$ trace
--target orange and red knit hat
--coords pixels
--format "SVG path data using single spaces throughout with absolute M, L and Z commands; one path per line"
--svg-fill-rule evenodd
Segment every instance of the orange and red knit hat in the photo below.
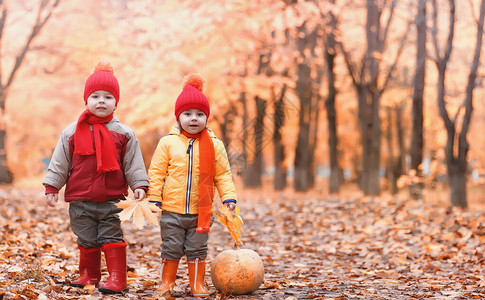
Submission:
M 176 100 L 175 107 L 175 115 L 177 119 L 182 112 L 189 109 L 198 109 L 205 113 L 208 119 L 210 112 L 210 106 L 207 98 L 203 93 L 203 87 L 205 80 L 201 75 L 196 73 L 192 73 L 184 77 L 183 82 L 183 90 Z
M 89 96 L 94 92 L 100 90 L 106 91 L 110 93 L 114 96 L 117 105 L 119 101 L 119 84 L 114 74 L 113 67 L 109 61 L 100 60 L 95 67 L 93 74 L 90 75 L 86 81 L 85 85 L 84 94 L 84 100 L 86 104 Z

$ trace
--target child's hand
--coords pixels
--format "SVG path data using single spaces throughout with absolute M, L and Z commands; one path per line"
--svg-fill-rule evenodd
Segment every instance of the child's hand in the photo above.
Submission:
M 134 192 L 134 196 L 135 200 L 139 201 L 144 199 L 146 197 L 146 193 L 144 189 L 140 188 L 136 188 Z
M 236 203 L 232 202 L 229 202 L 229 201 L 223 204 L 231 211 L 233 211 L 236 207 Z
M 55 207 L 57 202 L 58 202 L 58 194 L 56 193 L 50 193 L 46 195 L 46 203 L 48 206 Z

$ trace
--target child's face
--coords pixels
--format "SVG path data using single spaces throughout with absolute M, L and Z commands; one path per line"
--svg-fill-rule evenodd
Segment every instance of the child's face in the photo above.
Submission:
M 106 91 L 100 90 L 94 92 L 88 97 L 86 107 L 91 113 L 98 117 L 105 117 L 111 114 L 115 111 L 116 107 L 116 100 L 112 94 Z
M 190 109 L 182 112 L 179 116 L 179 121 L 181 126 L 183 130 L 190 134 L 196 134 L 202 131 L 206 127 L 207 117 L 203 111 L 196 109 Z

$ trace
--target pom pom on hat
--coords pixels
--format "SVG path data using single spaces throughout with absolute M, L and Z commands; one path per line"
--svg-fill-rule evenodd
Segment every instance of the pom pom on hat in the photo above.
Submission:
M 201 92 L 203 92 L 203 86 L 205 82 L 205 80 L 200 74 L 196 73 L 191 73 L 193 74 L 186 75 L 183 79 L 183 87 L 185 87 L 187 85 L 191 85 L 196 88 Z
M 176 100 L 175 107 L 175 115 L 177 119 L 182 112 L 189 109 L 198 109 L 205 113 L 208 118 L 210 114 L 210 106 L 208 101 L 206 97 L 203 93 L 203 87 L 205 80 L 201 75 L 196 73 L 193 73 L 188 75 L 183 78 L 183 90 Z
M 95 67 L 94 72 L 102 71 L 106 71 L 110 72 L 114 74 L 114 70 L 112 65 L 109 61 L 105 60 L 100 60 Z
M 97 63 L 94 69 L 94 73 L 90 75 L 86 81 L 85 85 L 84 94 L 84 100 L 87 104 L 87 99 L 93 92 L 101 90 L 106 91 L 110 93 L 114 96 L 117 105 L 119 101 L 119 84 L 114 74 L 114 70 L 112 64 L 108 61 L 102 60 Z

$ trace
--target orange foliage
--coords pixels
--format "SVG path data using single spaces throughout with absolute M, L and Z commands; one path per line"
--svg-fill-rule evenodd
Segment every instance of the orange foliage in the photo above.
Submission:
M 121 100 L 115 115 L 136 131 L 147 162 L 159 138 L 165 134 L 174 123 L 173 106 L 180 89 L 179 80 L 185 73 L 198 72 L 206 78 L 205 92 L 211 104 L 212 116 L 208 123 L 220 137 L 217 117 L 221 117 L 232 102 L 236 113 L 231 136 L 233 150 L 242 152 L 241 91 L 246 93 L 249 111 L 248 120 L 254 120 L 253 98 L 258 95 L 269 101 L 264 134 L 264 152 L 266 167 L 271 167 L 273 155 L 271 143 L 274 114 L 270 103 L 284 83 L 288 85 L 285 114 L 286 122 L 282 141 L 286 148 L 286 166 L 293 164 L 298 125 L 299 102 L 294 93 L 296 79 L 294 75 L 297 50 L 286 40 L 287 32 L 306 21 L 310 29 L 321 23 L 321 12 L 326 13 L 331 10 L 342 17 L 337 38 L 347 43 L 352 53 L 359 57 L 363 52 L 365 14 L 360 6 L 345 6 L 345 2 L 317 7 L 312 3 L 299 1 L 294 5 L 287 6 L 281 1 L 230 1 L 166 1 L 162 3 L 146 0 L 122 2 L 112 1 L 83 1 L 65 0 L 52 18 L 39 39 L 32 47 L 48 51 L 30 52 L 8 95 L 7 114 L 1 116 L 6 123 L 8 134 L 7 148 L 9 164 L 17 179 L 44 174 L 45 160 L 49 157 L 62 129 L 77 118 L 83 109 L 82 92 L 84 83 L 94 62 L 106 57 L 115 65 L 121 90 Z M 338 54 L 336 69 L 338 94 L 337 99 L 337 111 L 340 165 L 355 174 L 358 169 L 361 152 L 357 119 L 357 99 L 346 70 L 344 60 Z M 470 41 L 475 24 L 467 17 L 461 17 L 459 22 L 453 59 L 450 67 L 453 74 L 448 81 L 450 108 L 459 106 L 463 97 L 461 89 L 466 78 L 472 45 Z M 438 115 L 434 88 L 436 73 L 432 67 L 428 67 L 425 101 L 425 157 L 436 158 L 437 163 L 443 164 L 440 149 L 444 146 L 443 125 Z M 34 17 L 31 0 L 9 2 L 9 20 L 17 20 L 8 24 L 1 63 L 7 70 L 15 61 L 15 51 L 25 39 L 19 38 L 29 33 L 29 18 Z M 384 94 L 383 105 L 390 105 L 395 101 L 410 102 L 410 86 L 414 65 L 413 42 L 405 50 L 403 62 L 396 71 L 397 82 L 389 94 Z M 470 166 L 481 173 L 485 173 L 485 137 L 481 133 L 484 123 L 485 108 L 476 104 L 469 135 L 470 147 Z M 323 104 L 317 141 L 316 162 L 319 166 L 328 166 L 328 147 Z M 273 74 L 257 74 L 259 62 L 255 55 L 270 50 L 272 54 L 270 63 Z M 411 105 L 407 105 L 404 114 L 406 145 L 409 145 Z M 388 55 L 381 57 L 387 64 L 392 62 L 398 43 L 390 43 Z M 398 25 L 389 32 L 389 38 L 395 41 L 405 27 Z M 311 64 L 323 65 L 321 48 L 317 47 Z M 456 1 L 461 13 L 468 16 L 469 12 L 467 1 Z M 411 17 L 412 9 L 402 9 L 400 21 Z M 479 84 L 475 94 L 477 99 L 483 99 L 483 87 Z M 323 100 L 327 93 L 324 81 L 318 91 Z M 382 146 L 384 159 L 387 150 Z M 281 75 L 288 68 L 288 76 Z

